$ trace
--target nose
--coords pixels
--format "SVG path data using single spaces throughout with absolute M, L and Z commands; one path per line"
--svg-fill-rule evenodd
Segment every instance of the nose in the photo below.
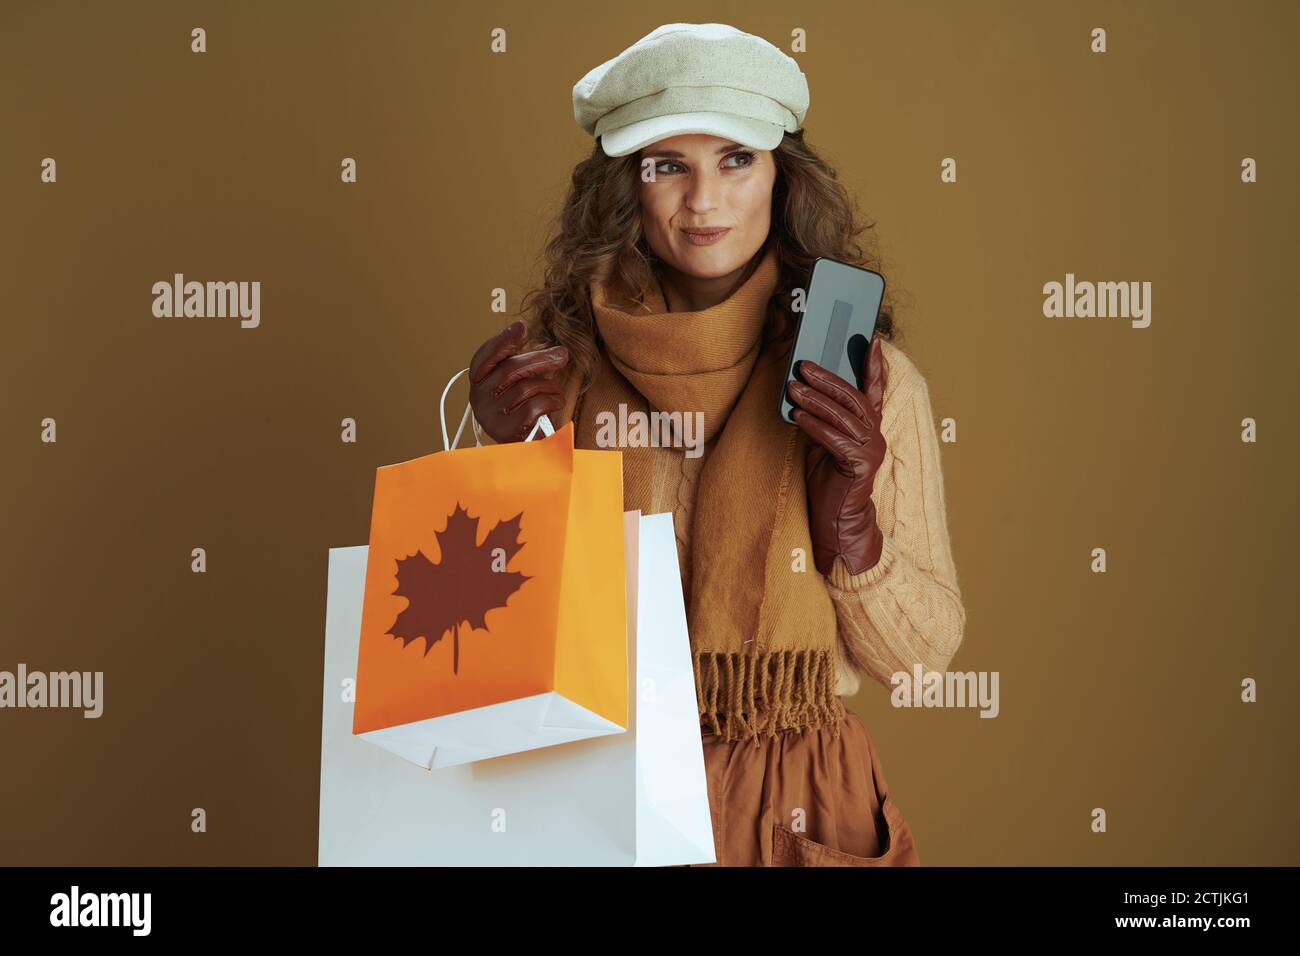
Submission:
M 684 198 L 684 204 L 694 213 L 703 213 L 715 209 L 717 205 L 717 198 L 720 187 L 718 177 L 710 171 L 696 171 L 691 174 L 690 182 Z

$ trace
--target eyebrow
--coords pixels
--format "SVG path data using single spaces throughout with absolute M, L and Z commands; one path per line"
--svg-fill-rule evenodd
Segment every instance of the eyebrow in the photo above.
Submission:
M 686 155 L 680 151 L 672 150 L 651 150 L 646 153 L 649 155 L 678 158 L 682 158 Z M 721 146 L 716 150 L 716 154 L 721 154 L 739 148 L 743 148 L 740 143 L 730 142 Z

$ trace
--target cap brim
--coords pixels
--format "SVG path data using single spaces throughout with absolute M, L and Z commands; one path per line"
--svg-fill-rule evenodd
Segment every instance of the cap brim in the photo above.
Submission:
M 722 137 L 752 148 L 768 150 L 773 149 L 781 142 L 785 131 L 782 126 L 731 114 L 711 112 L 696 112 L 661 116 L 639 121 L 601 135 L 600 140 L 604 152 L 611 157 L 625 156 L 654 143 L 673 136 L 694 133 L 708 134 Z

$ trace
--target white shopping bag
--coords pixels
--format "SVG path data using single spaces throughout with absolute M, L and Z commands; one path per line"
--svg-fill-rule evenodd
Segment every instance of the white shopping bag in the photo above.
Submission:
M 716 862 L 693 671 L 671 514 L 646 515 L 633 511 L 624 513 L 629 634 L 629 692 L 631 724 L 627 733 L 594 738 L 429 771 L 353 737 L 349 689 L 356 663 L 367 547 L 330 549 L 322 727 L 322 755 L 318 861 L 320 865 L 668 865 Z

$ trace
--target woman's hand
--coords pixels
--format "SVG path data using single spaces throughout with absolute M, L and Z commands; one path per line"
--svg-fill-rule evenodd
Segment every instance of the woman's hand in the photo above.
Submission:
M 483 430 L 497 442 L 523 441 L 541 416 L 564 408 L 564 389 L 561 382 L 542 377 L 564 367 L 568 360 L 568 351 L 562 345 L 515 355 L 526 336 L 526 324 L 521 319 L 485 341 L 474 354 L 470 367 L 470 402 L 474 416 Z
M 806 475 L 811 537 L 817 569 L 828 576 L 836 556 L 843 556 L 849 573 L 862 573 L 879 563 L 884 537 L 876 522 L 876 510 L 871 496 L 875 476 L 885 456 L 886 444 L 880 429 L 886 371 L 878 335 L 873 337 L 869 355 L 865 394 L 840 376 L 807 359 L 797 364 L 796 372 L 809 383 L 791 382 L 787 391 L 795 408 L 791 416 L 814 443 L 807 454 Z

